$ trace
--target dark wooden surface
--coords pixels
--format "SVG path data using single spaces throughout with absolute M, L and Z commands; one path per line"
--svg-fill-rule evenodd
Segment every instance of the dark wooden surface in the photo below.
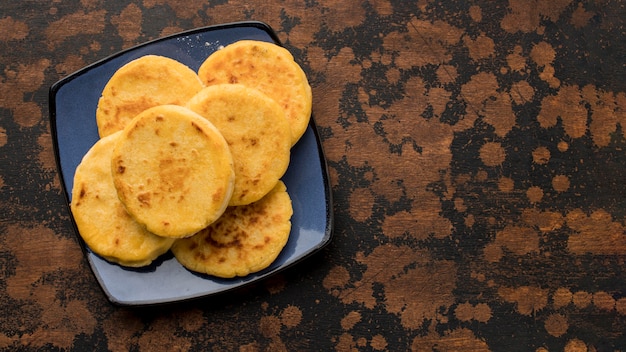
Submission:
M 122 2 L 87 0 L 54 1 L 2 1 L 0 10 L 0 350 L 137 351 L 207 350 L 218 351 L 610 351 L 626 349 L 626 138 L 626 3 L 614 0 L 500 1 L 214 1 L 151 0 Z M 268 22 L 307 72 L 313 91 L 314 111 L 328 159 L 334 199 L 335 229 L 334 241 L 319 254 L 280 275 L 231 294 L 155 308 L 128 309 L 109 304 L 89 270 L 71 226 L 55 164 L 48 115 L 48 90 L 51 84 L 75 70 L 125 48 L 172 33 L 201 26 L 248 19 Z

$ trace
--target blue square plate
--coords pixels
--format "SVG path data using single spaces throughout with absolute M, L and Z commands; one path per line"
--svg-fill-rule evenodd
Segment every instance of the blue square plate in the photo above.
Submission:
M 191 272 L 180 265 L 170 252 L 164 255 L 148 267 L 137 269 L 126 268 L 109 262 L 90 251 L 74 227 L 95 276 L 109 300 L 114 304 L 131 306 L 165 303 L 191 299 L 225 292 L 262 279 L 296 263 L 316 252 L 331 240 L 333 220 L 331 196 L 326 164 L 315 124 L 312 118 L 310 124 L 302 139 L 292 148 L 290 167 L 283 178 L 293 202 L 292 230 L 287 244 L 275 262 L 265 270 L 241 278 L 221 279 Z M 258 22 L 238 22 L 192 30 L 162 38 L 125 50 L 80 70 L 54 84 L 50 89 L 50 117 L 56 157 L 62 183 L 69 208 L 75 170 L 85 154 L 98 139 L 95 111 L 103 88 L 115 71 L 125 64 L 144 55 L 153 54 L 169 57 L 185 64 L 196 71 L 204 60 L 217 49 L 239 40 L 248 39 L 272 42 L 280 45 L 279 39 L 268 25 Z

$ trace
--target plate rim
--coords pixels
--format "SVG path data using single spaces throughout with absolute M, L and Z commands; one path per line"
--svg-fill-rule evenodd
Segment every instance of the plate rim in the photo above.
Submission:
M 320 134 L 312 112 L 308 126 L 312 130 L 316 144 L 321 171 L 321 176 L 325 195 L 324 200 L 326 227 L 321 241 L 313 246 L 302 256 L 287 264 L 282 265 L 266 273 L 260 272 L 256 278 L 218 292 L 204 294 L 176 299 L 162 299 L 138 302 L 132 301 L 120 301 L 107 290 L 95 270 L 89 253 L 102 258 L 87 247 L 79 232 L 70 207 L 70 191 L 66 186 L 66 177 L 62 168 L 57 126 L 57 113 L 56 95 L 61 87 L 84 73 L 113 59 L 146 46 L 178 37 L 209 31 L 243 27 L 249 27 L 261 29 L 278 45 L 283 46 L 275 31 L 266 23 L 261 21 L 248 20 L 209 25 L 178 32 L 144 42 L 116 52 L 70 73 L 53 83 L 50 87 L 48 93 L 49 118 L 56 169 L 60 180 L 60 187 L 64 200 L 64 205 L 67 210 L 75 237 L 80 245 L 84 260 L 88 263 L 89 269 L 109 302 L 117 306 L 136 307 L 179 303 L 227 293 L 253 284 L 290 268 L 311 257 L 329 244 L 334 236 L 334 222 L 333 199 L 327 160 L 324 152 Z

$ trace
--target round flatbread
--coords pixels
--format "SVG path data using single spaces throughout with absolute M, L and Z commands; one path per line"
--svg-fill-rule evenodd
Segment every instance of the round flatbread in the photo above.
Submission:
M 187 107 L 206 118 L 217 127 L 227 141 L 234 161 L 235 175 L 234 191 L 229 204 L 231 206 L 249 204 L 258 200 L 271 191 L 286 171 L 290 162 L 291 131 L 283 110 L 276 102 L 257 90 L 240 84 L 223 84 L 207 87 L 202 90 L 188 102 Z
M 267 195 L 257 202 L 248 205 L 228 208 L 221 218 L 192 237 L 176 241 L 172 247 L 172 251 L 179 262 L 188 269 L 197 272 L 224 278 L 231 278 L 237 276 L 244 276 L 264 269 L 274 262 L 286 244 L 291 230 L 291 218 L 293 211 L 291 200 L 282 181 L 279 181 L 275 188 Z
M 225 84 L 239 83 L 259 90 L 279 103 L 284 109 L 292 131 L 292 145 L 298 141 L 306 130 L 310 119 L 312 103 L 311 87 L 303 70 L 295 61 L 290 52 L 281 46 L 271 43 L 252 40 L 242 40 L 229 45 L 211 54 L 202 64 L 197 74 L 205 85 Z
M 114 148 L 111 161 L 111 170 L 114 184 L 120 199 L 131 216 L 150 231 L 160 236 L 178 238 L 190 236 L 214 221 L 223 213 L 231 197 L 234 183 L 234 174 L 232 157 L 226 141 L 217 129 L 208 120 L 186 108 L 173 105 L 163 105 L 148 109 L 136 116 L 123 131 Z
M 161 56 L 153 55 L 145 55 L 126 64 L 116 71 L 105 86 L 99 100 L 96 112 L 96 120 L 100 137 L 102 137 L 123 129 L 130 120 L 144 110 L 154 106 L 168 104 L 183 105 L 203 87 L 196 73 L 185 65 L 175 60 Z
M 91 147 L 78 166 L 75 172 L 72 194 L 71 210 L 80 235 L 91 250 L 95 253 L 112 262 L 131 267 L 138 267 L 147 265 L 162 254 L 168 251 L 175 239 L 160 237 L 149 232 L 133 220 L 117 197 L 117 193 L 112 180 L 110 163 L 113 147 L 121 131 L 101 139 Z

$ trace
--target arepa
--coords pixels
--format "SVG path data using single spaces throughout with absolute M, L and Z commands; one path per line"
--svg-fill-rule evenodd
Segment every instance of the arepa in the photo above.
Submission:
M 178 238 L 190 236 L 214 221 L 224 212 L 232 194 L 234 179 L 233 160 L 227 143 L 216 127 L 203 117 L 184 107 L 173 105 L 161 105 L 146 110 L 135 117 L 124 129 L 114 148 L 110 165 L 114 184 L 120 199 L 131 216 L 150 231 L 160 236 Z
M 244 276 L 264 269 L 274 262 L 287 243 L 291 229 L 291 219 L 293 212 L 291 200 L 284 183 L 280 180 L 274 189 L 258 202 L 243 206 L 229 207 L 222 217 L 215 222 L 192 237 L 178 240 L 172 245 L 172 251 L 175 257 L 182 265 L 190 270 L 223 278 L 231 278 L 237 276 Z
M 211 86 L 203 89 L 187 103 L 187 107 L 206 118 L 215 125 L 228 143 L 233 159 L 235 171 L 235 179 L 234 190 L 229 205 L 244 205 L 257 201 L 273 189 L 276 184 L 286 171 L 290 162 L 291 131 L 283 110 L 275 101 L 255 89 L 239 84 L 221 84 Z
M 96 119 L 99 135 L 102 137 L 123 129 L 130 120 L 144 110 L 154 106 L 168 104 L 183 105 L 204 86 L 195 72 L 180 62 L 166 57 L 155 55 L 146 55 L 127 63 L 116 71 L 109 80 L 102 91 L 96 111 Z

